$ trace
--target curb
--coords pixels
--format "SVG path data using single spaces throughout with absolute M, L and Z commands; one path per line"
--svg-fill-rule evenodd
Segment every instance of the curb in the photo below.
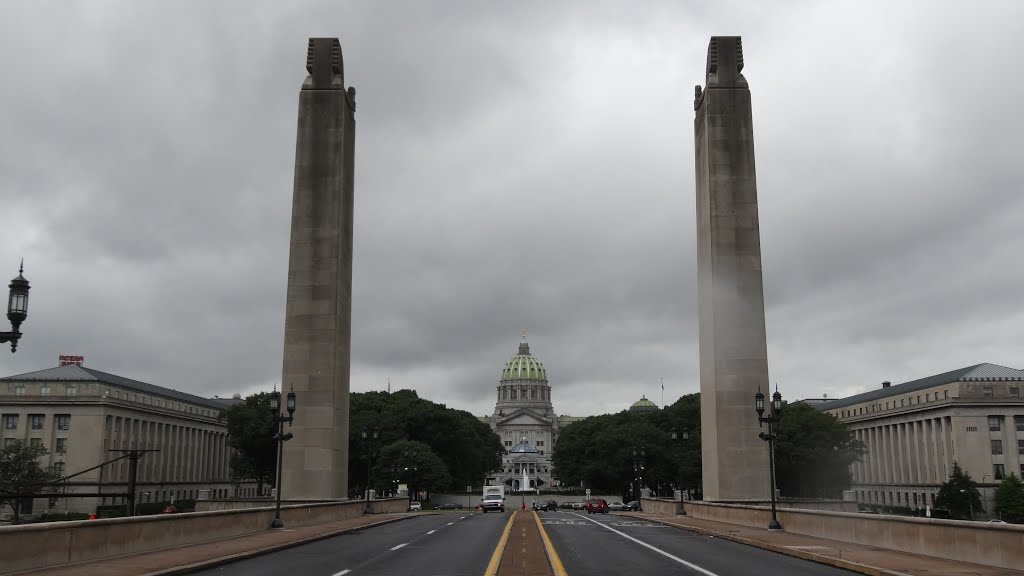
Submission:
M 141 576 L 174 576 L 188 574 L 201 570 L 271 553 L 355 531 L 408 519 L 416 516 L 406 516 L 379 521 L 355 527 L 344 528 L 321 534 L 278 544 L 257 550 L 248 551 L 157 571 L 145 573 Z
M 905 573 L 894 571 L 824 555 L 816 554 L 802 550 L 784 547 L 768 543 L 714 531 L 709 529 L 694 526 L 678 524 L 657 518 L 628 514 L 624 516 L 655 522 L 660 524 L 731 541 L 814 562 L 848 570 L 870 576 L 913 576 Z

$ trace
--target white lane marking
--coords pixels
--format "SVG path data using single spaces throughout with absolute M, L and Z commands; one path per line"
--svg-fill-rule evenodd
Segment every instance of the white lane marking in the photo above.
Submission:
M 449 526 L 454 524 L 454 522 L 450 522 L 446 525 L 450 525 Z
M 391 550 L 393 551 L 401 548 L 407 545 L 409 543 L 402 543 L 390 549 Z
M 426 533 L 427 535 L 432 534 L 436 532 L 436 528 L 435 530 L 432 530 Z
M 718 576 L 717 574 L 677 557 L 620 531 L 613 528 L 605 524 L 578 514 L 573 514 L 609 530 L 615 533 L 667 557 L 690 568 L 708 576 Z
M 345 569 L 331 576 L 343 576 L 351 571 L 350 569 Z

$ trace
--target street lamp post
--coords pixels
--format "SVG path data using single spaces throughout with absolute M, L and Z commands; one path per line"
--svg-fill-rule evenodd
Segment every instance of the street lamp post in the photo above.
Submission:
M 366 456 L 367 470 L 367 482 L 365 490 L 365 505 L 364 514 L 371 514 L 369 499 L 370 493 L 373 453 L 379 438 L 379 431 L 376 427 L 368 431 L 366 427 L 362 427 L 361 436 L 363 443 Z
M 275 389 L 270 395 L 270 408 L 277 425 L 277 431 L 273 438 L 278 444 L 277 478 L 276 485 L 276 502 L 275 517 L 270 528 L 284 528 L 283 522 L 280 517 L 282 486 L 282 472 L 283 446 L 285 442 L 293 438 L 292 432 L 284 433 L 283 428 L 284 422 L 288 422 L 291 427 L 296 406 L 296 395 L 293 390 L 288 393 L 286 399 L 286 409 L 289 415 L 283 416 L 281 409 L 281 393 Z
M 632 450 L 633 459 L 634 477 L 635 490 L 634 492 L 639 510 L 642 511 L 642 501 L 640 493 L 643 477 L 643 473 L 645 469 L 645 448 L 641 446 L 640 448 L 634 447 Z
M 768 526 L 769 530 L 781 530 L 782 526 L 778 521 L 776 507 L 776 487 L 774 467 L 774 454 L 773 443 L 776 437 L 772 426 L 780 421 L 782 408 L 782 398 L 777 389 L 772 396 L 769 416 L 764 416 L 765 409 L 764 404 L 765 397 L 759 388 L 755 396 L 755 409 L 758 415 L 759 426 L 768 423 L 768 433 L 761 432 L 758 437 L 768 442 L 770 471 L 770 494 L 772 518 Z
M 9 299 L 7 316 L 12 325 L 12 330 L 8 332 L 0 332 L 0 343 L 10 342 L 12 353 L 16 352 L 17 344 L 22 334 L 19 330 L 20 325 L 24 322 L 27 316 L 28 293 L 30 288 L 29 283 L 23 276 L 23 260 L 19 268 L 19 276 L 12 280 L 9 286 Z
M 960 492 L 965 495 L 968 501 L 969 505 L 970 516 L 969 517 L 972 522 L 973 520 L 973 501 L 972 496 L 967 490 L 961 489 Z
M 685 509 L 683 503 L 683 462 L 682 447 L 684 442 L 688 442 L 689 438 L 689 433 L 688 429 L 685 425 L 678 433 L 674 427 L 671 432 L 672 438 L 678 448 L 679 458 L 678 464 L 680 497 L 680 510 L 679 515 L 686 515 Z

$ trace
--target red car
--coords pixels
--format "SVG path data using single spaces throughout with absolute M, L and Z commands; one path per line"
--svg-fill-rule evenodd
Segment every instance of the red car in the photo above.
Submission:
M 587 501 L 586 506 L 585 505 L 588 514 L 595 513 L 599 513 L 608 514 L 608 503 L 603 499 L 591 499 Z

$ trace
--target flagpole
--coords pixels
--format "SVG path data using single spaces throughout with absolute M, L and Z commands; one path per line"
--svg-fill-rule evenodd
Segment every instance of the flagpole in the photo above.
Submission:
M 661 393 L 662 407 L 666 406 L 665 405 L 664 400 L 664 385 L 663 378 L 661 378 Z

